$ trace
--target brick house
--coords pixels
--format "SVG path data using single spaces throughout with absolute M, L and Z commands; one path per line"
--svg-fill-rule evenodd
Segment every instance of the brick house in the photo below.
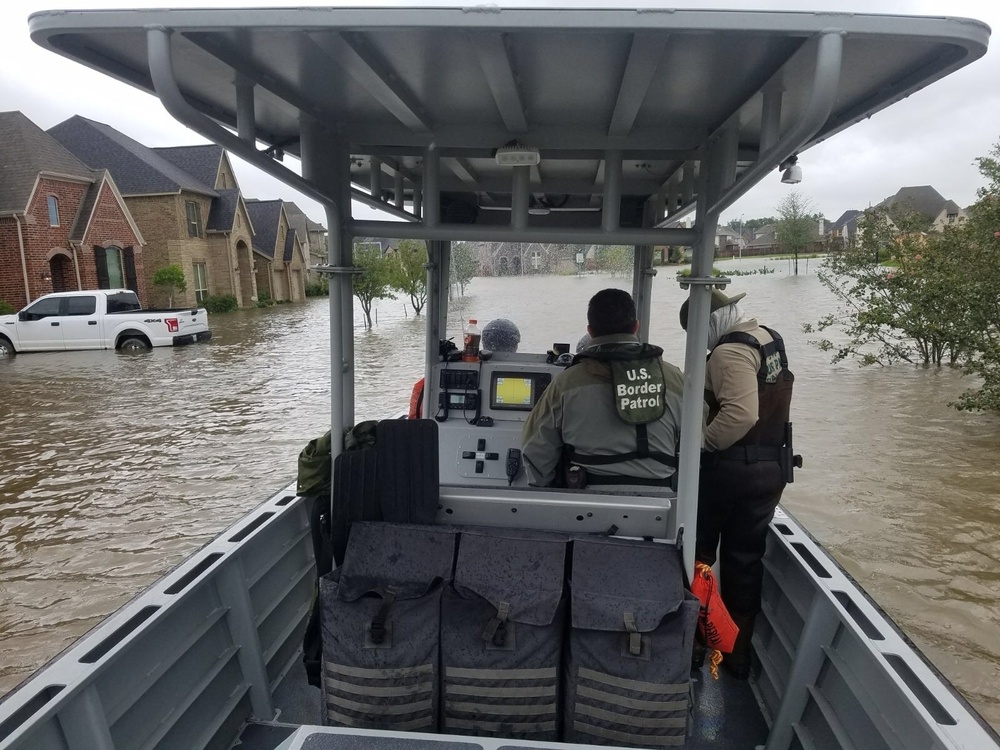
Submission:
M 256 256 L 255 278 L 259 295 L 267 294 L 274 301 L 301 301 L 305 299 L 305 272 L 308 266 L 308 258 L 295 230 L 290 223 L 281 199 L 267 200 L 247 199 L 246 206 L 254 227 L 254 249 Z
M 19 111 L 0 113 L 0 191 L 0 300 L 18 309 L 44 294 L 61 291 L 126 287 L 135 290 L 144 304 L 148 304 L 144 258 L 144 239 L 109 171 L 89 167 Z
M 77 115 L 51 128 L 48 132 L 88 166 L 108 170 L 120 188 L 126 204 L 146 240 L 144 274 L 155 305 L 167 304 L 167 291 L 152 287 L 152 276 L 158 269 L 175 263 L 182 268 L 187 282 L 187 291 L 173 294 L 175 306 L 199 305 L 209 295 L 232 295 L 241 307 L 253 306 L 257 298 L 253 244 L 254 230 L 226 151 L 217 145 L 164 148 L 149 148 L 109 126 Z

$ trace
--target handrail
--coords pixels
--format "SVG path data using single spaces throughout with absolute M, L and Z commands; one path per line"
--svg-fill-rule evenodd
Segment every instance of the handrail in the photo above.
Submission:
M 817 132 L 828 119 L 837 95 L 843 57 L 843 37 L 846 33 L 841 29 L 832 28 L 822 31 L 817 43 L 816 64 L 810 98 L 802 117 L 790 130 L 759 156 L 756 162 L 736 180 L 732 186 L 721 194 L 708 209 L 706 213 L 717 214 L 733 204 L 756 184 L 762 177 L 792 155 L 810 138 Z
M 192 106 L 181 92 L 173 71 L 170 37 L 174 30 L 161 25 L 146 26 L 149 71 L 154 90 L 168 112 L 176 119 L 196 132 L 244 159 L 271 176 L 298 190 L 323 205 L 336 204 L 336 200 L 310 182 L 257 149 L 254 144 L 234 134 Z M 350 191 L 352 199 L 397 217 L 411 221 L 419 221 L 417 216 L 385 203 L 353 186 Z

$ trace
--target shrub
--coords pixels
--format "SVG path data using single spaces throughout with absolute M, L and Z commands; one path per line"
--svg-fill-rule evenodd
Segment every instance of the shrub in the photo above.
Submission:
M 320 278 L 306 282 L 305 293 L 307 297 L 329 296 L 329 285 L 327 279 L 323 278 Z
M 273 300 L 268 292 L 264 291 L 258 293 L 258 299 L 256 305 L 259 308 L 263 308 L 271 306 L 275 304 L 274 300 Z
M 234 311 L 238 309 L 238 303 L 234 295 L 213 295 L 205 298 L 202 306 L 210 313 L 218 313 Z
M 16 312 L 15 308 L 8 303 L 0 299 L 0 314 L 12 314 Z

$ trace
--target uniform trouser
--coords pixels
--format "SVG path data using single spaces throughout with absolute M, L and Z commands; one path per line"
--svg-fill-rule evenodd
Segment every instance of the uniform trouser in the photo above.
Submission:
M 752 621 L 760 609 L 763 569 L 762 557 L 765 551 L 768 527 L 785 485 L 778 461 L 760 461 L 753 463 L 735 460 L 715 460 L 701 467 L 700 481 L 696 557 L 700 561 L 713 566 L 718 551 L 721 596 L 730 614 L 736 619 Z

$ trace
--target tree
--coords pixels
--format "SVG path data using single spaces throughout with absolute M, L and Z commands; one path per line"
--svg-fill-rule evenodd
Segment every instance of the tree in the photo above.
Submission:
M 465 289 L 480 268 L 474 252 L 469 244 L 464 242 L 459 242 L 452 245 L 451 258 L 451 282 L 459 286 L 460 294 L 464 296 Z
M 152 280 L 153 285 L 160 288 L 168 297 L 167 307 L 173 307 L 173 296 L 175 291 L 181 293 L 185 292 L 187 288 L 186 281 L 183 270 L 179 264 L 172 264 L 160 268 L 154 274 Z
M 393 297 L 392 288 L 393 259 L 383 257 L 380 248 L 376 246 L 354 248 L 354 265 L 363 271 L 353 276 L 353 288 L 354 294 L 360 301 L 366 320 L 366 328 L 372 328 L 371 308 L 375 299 L 389 299 Z
M 783 253 L 791 253 L 794 258 L 794 273 L 798 275 L 798 259 L 799 253 L 805 250 L 810 244 L 818 239 L 818 228 L 816 220 L 809 212 L 811 205 L 798 191 L 793 191 L 780 203 L 777 209 L 780 218 L 776 221 L 776 240 Z
M 922 222 L 920 216 L 899 214 L 892 220 L 885 209 L 877 207 L 865 212 L 858 222 L 858 240 L 842 252 L 830 254 L 817 276 L 839 301 L 838 311 L 819 320 L 817 330 L 839 328 L 848 339 L 836 345 L 827 339 L 816 342 L 823 350 L 834 351 L 833 362 L 855 357 L 862 365 L 887 365 L 903 362 L 941 365 L 957 361 L 963 350 L 961 328 L 964 315 L 958 300 L 950 291 L 956 282 L 950 270 L 957 234 L 927 236 L 918 230 Z
M 967 315 L 965 320 L 966 348 L 963 362 L 965 371 L 982 379 L 981 385 L 965 392 L 955 404 L 961 410 L 1000 410 L 1000 142 L 996 142 L 989 155 L 976 159 L 979 170 L 988 183 L 977 191 L 978 199 L 969 209 L 968 219 L 960 229 L 962 253 L 953 273 L 962 283 L 953 301 L 962 303 Z
M 859 222 L 859 240 L 841 254 L 831 254 L 819 277 L 841 302 L 837 313 L 819 322 L 819 330 L 833 326 L 842 329 L 847 342 L 836 345 L 828 340 L 813 342 L 834 353 L 834 362 L 851 356 L 866 364 L 900 361 L 938 365 L 955 364 L 981 381 L 979 385 L 966 391 L 952 406 L 965 410 L 1000 410 L 1000 142 L 985 156 L 976 161 L 988 184 L 978 191 L 978 201 L 968 209 L 968 220 L 938 233 L 926 233 L 926 217 L 883 208 L 869 209 Z
M 399 242 L 394 260 L 396 261 L 391 270 L 391 284 L 393 289 L 409 296 L 415 314 L 419 316 L 427 301 L 427 271 L 428 255 L 425 243 L 417 240 L 407 239 Z
M 612 277 L 624 276 L 631 274 L 633 266 L 634 248 L 620 245 L 602 245 L 597 247 L 596 254 L 596 264 L 599 271 L 611 273 Z

